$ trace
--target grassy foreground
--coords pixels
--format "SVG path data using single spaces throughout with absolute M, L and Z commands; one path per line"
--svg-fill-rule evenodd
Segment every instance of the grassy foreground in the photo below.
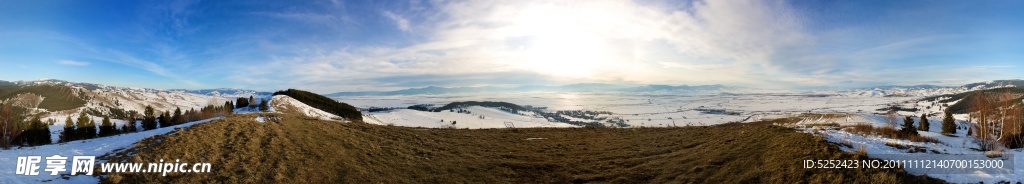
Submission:
M 210 162 L 214 166 L 211 173 L 171 174 L 165 177 L 158 173 L 110 174 L 103 182 L 122 183 L 435 183 L 708 183 L 905 183 L 942 182 L 937 180 L 909 175 L 899 169 L 803 169 L 803 159 L 867 159 L 862 156 L 843 152 L 818 138 L 783 127 L 771 126 L 771 122 L 732 124 L 704 127 L 614 129 L 610 128 L 552 128 L 468 130 L 458 129 L 424 129 L 312 120 L 282 114 L 279 121 L 256 122 L 254 114 L 232 116 L 182 130 L 173 135 L 150 138 L 111 158 L 111 162 L 155 162 L 160 159 L 171 160 L 180 159 L 184 162 Z M 124 156 L 127 151 L 135 155 Z

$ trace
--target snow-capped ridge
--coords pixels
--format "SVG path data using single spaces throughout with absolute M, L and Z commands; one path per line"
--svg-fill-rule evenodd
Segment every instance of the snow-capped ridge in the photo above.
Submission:
M 324 111 L 310 106 L 295 99 L 286 95 L 276 95 L 271 98 L 270 102 L 268 102 L 271 109 L 271 111 L 277 112 L 288 113 L 294 113 L 323 120 L 332 120 L 336 121 L 343 120 L 348 123 L 348 121 L 341 117 Z

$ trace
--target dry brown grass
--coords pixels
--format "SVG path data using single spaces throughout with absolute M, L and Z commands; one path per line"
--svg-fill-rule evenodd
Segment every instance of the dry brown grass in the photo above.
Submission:
M 857 125 L 847 126 L 842 129 L 852 133 L 863 135 L 865 136 L 870 135 L 879 135 L 883 137 L 897 139 L 902 139 L 911 141 L 915 142 L 919 142 L 940 143 L 937 139 L 916 134 L 909 134 L 903 133 L 896 129 L 891 127 L 885 126 L 877 127 L 867 124 L 859 124 Z
M 129 150 L 137 155 L 114 157 L 111 162 L 146 162 L 161 159 L 180 159 L 184 162 L 212 162 L 213 173 L 174 174 L 163 178 L 157 173 L 117 174 L 104 182 L 113 182 L 114 178 L 125 183 L 656 183 L 896 183 L 940 182 L 933 179 L 909 175 L 899 169 L 804 169 L 801 162 L 806 159 L 868 159 L 863 156 L 841 151 L 836 146 L 791 129 L 770 125 L 779 121 L 699 127 L 617 129 L 609 128 L 546 128 L 469 130 L 463 129 L 427 129 L 309 120 L 287 115 L 278 122 L 259 123 L 252 120 L 256 115 L 237 115 L 195 126 L 174 135 L 149 139 Z
M 825 113 L 823 114 L 819 113 L 805 113 L 801 114 L 801 117 L 808 118 L 816 118 L 831 119 L 842 118 L 846 118 L 850 116 L 850 114 L 845 114 Z

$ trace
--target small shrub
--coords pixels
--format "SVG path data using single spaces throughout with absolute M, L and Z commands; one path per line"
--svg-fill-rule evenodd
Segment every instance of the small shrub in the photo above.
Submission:
M 923 142 L 940 143 L 937 139 L 921 136 L 914 131 L 915 134 L 911 134 L 906 131 L 897 130 L 891 127 L 875 127 L 871 125 L 867 124 L 860 124 L 856 125 L 850 126 L 844 128 L 845 131 L 861 135 L 877 135 L 888 138 L 909 140 L 915 142 Z

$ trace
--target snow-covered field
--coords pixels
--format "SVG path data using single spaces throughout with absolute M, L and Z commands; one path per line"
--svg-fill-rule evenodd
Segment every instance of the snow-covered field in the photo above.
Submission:
M 20 148 L 8 150 L 0 150 L 0 166 L 4 167 L 0 172 L 0 183 L 40 183 L 44 182 L 51 183 L 98 183 L 99 179 L 92 176 L 77 175 L 65 180 L 60 175 L 52 176 L 42 170 L 46 163 L 42 163 L 40 170 L 40 174 L 36 176 L 15 175 L 15 166 L 17 166 L 17 157 L 24 156 L 41 156 L 45 157 L 49 156 L 58 155 L 66 157 L 78 156 L 82 155 L 87 156 L 100 156 L 116 150 L 130 147 L 140 140 L 156 135 L 165 134 L 172 131 L 177 128 L 189 127 L 193 125 L 207 122 L 218 118 L 213 118 L 159 129 L 99 138 L 85 140 L 31 147 Z M 71 164 L 69 160 L 65 165 L 65 168 L 71 168 Z M 64 174 L 70 173 L 70 171 L 60 172 Z M 96 160 L 97 164 L 103 162 L 100 160 Z
M 878 115 L 879 109 L 894 105 L 919 109 L 913 112 L 899 111 L 898 123 L 902 123 L 903 116 L 913 116 L 917 122 L 921 114 L 929 114 L 930 132 L 920 131 L 921 135 L 937 139 L 941 143 L 924 143 L 873 136 L 864 136 L 834 129 L 814 130 L 810 128 L 804 129 L 809 133 L 815 133 L 835 143 L 853 145 L 849 147 L 841 146 L 845 151 L 854 152 L 863 147 L 870 157 L 881 159 L 903 159 L 912 158 L 935 159 L 985 159 L 984 152 L 971 149 L 978 147 L 973 138 L 966 135 L 966 130 L 958 130 L 956 137 L 940 135 L 942 104 L 916 101 L 922 96 L 910 97 L 884 97 L 877 95 L 863 95 L 864 92 L 821 91 L 815 92 L 691 93 L 663 94 L 583 93 L 545 93 L 541 92 L 493 94 L 425 95 L 401 96 L 361 96 L 341 97 L 336 99 L 362 108 L 373 107 L 393 107 L 402 108 L 418 104 L 433 104 L 437 106 L 459 101 L 500 101 L 514 103 L 522 106 L 547 107 L 546 111 L 571 110 L 609 111 L 614 114 L 599 116 L 623 118 L 631 127 L 664 126 L 699 126 L 720 124 L 730 122 L 749 122 L 758 120 L 800 116 L 807 119 L 796 124 L 810 126 L 835 123 L 843 126 L 866 124 L 877 126 L 886 126 L 886 116 Z M 405 109 L 366 113 L 364 119 L 368 123 L 400 126 L 442 128 L 452 127 L 451 121 L 456 121 L 455 128 L 505 128 L 505 122 L 511 122 L 516 127 L 573 127 L 567 124 L 551 122 L 546 119 L 528 114 L 513 114 L 493 108 L 479 107 L 468 107 L 469 114 L 445 111 L 439 112 L 428 112 Z M 1022 169 L 979 172 L 943 173 L 925 169 L 907 169 L 910 173 L 918 175 L 924 174 L 951 182 L 979 182 L 1022 181 L 1024 174 Z M 908 149 L 900 149 L 885 144 L 898 144 L 926 149 L 924 152 L 908 153 Z M 1024 153 L 1021 149 L 1003 150 L 1007 157 L 1016 158 Z M 958 123 L 966 127 L 966 115 L 957 114 Z M 806 114 L 845 114 L 826 118 L 822 116 L 814 117 Z M 1021 159 L 1008 159 L 1015 167 L 1023 165 Z
M 934 133 L 941 129 L 941 117 L 934 114 L 942 111 L 942 104 L 915 101 L 922 96 L 900 97 L 884 97 L 880 95 L 865 95 L 865 91 L 748 91 L 708 91 L 641 93 L 596 92 L 586 93 L 542 92 L 392 96 L 350 96 L 334 98 L 361 108 L 378 107 L 400 108 L 395 110 L 376 112 L 364 112 L 364 121 L 373 124 L 414 127 L 441 128 L 578 127 L 574 125 L 553 121 L 529 111 L 511 113 L 496 108 L 472 106 L 462 108 L 467 114 L 456 111 L 426 112 L 404 108 L 412 105 L 425 104 L 440 106 L 453 102 L 468 101 L 502 101 L 535 108 L 549 113 L 564 110 L 605 111 L 613 113 L 596 116 L 608 119 L 622 119 L 631 127 L 703 126 L 734 122 L 746 122 L 787 117 L 814 117 L 806 114 L 846 114 L 847 116 L 808 118 L 796 124 L 810 126 L 833 123 L 841 125 L 869 124 L 886 127 L 884 116 L 875 114 L 881 109 L 893 105 L 920 109 L 914 112 L 900 111 L 900 115 L 919 117 L 921 113 L 930 114 L 931 132 L 919 132 L 924 136 L 938 139 L 941 143 L 923 143 L 872 136 L 864 136 L 833 129 L 816 130 L 809 128 L 804 130 L 825 137 L 833 143 L 853 145 L 852 147 L 841 147 L 846 151 L 854 152 L 863 147 L 872 158 L 892 159 L 907 155 L 922 158 L 945 158 L 951 155 L 967 158 L 984 158 L 983 153 L 972 149 L 978 147 L 964 130 L 959 130 L 956 138 Z M 34 183 L 49 180 L 59 183 L 95 183 L 97 178 L 78 176 L 65 180 L 57 176 L 21 176 L 13 174 L 18 156 L 38 155 L 43 156 L 58 154 L 63 156 L 86 155 L 102 155 L 121 148 L 125 148 L 146 137 L 171 132 L 172 127 L 155 130 L 60 144 L 0 151 L 0 164 L 12 167 L 1 171 L 0 183 Z M 914 174 L 924 174 L 952 182 L 977 182 L 1020 181 L 1024 176 L 1019 170 L 999 171 L 1004 173 L 936 174 L 927 170 L 907 169 Z M 192 98 L 190 94 L 160 93 L 139 93 L 131 98 L 143 102 L 160 101 L 169 106 L 196 106 L 222 103 L 225 98 L 217 97 Z M 293 111 L 319 119 L 334 120 L 339 117 L 311 107 L 286 96 L 274 96 L 270 102 L 271 111 Z M 56 119 L 57 123 L 50 125 L 53 141 L 57 140 L 65 118 L 71 116 L 74 121 L 78 112 L 63 112 L 49 115 L 46 119 Z M 885 143 L 924 148 L 926 152 L 906 153 L 907 149 L 893 148 Z M 95 93 L 99 95 L 118 95 L 119 103 L 134 103 L 125 99 L 127 91 Z M 1010 156 L 1022 155 L 1022 150 L 1004 150 Z M 576 121 L 595 121 L 562 115 L 561 117 Z M 185 127 L 208 121 L 204 120 L 176 126 Z M 966 115 L 955 115 L 962 125 Z M 250 113 L 256 110 L 236 110 L 236 113 Z M 111 120 L 119 126 L 127 122 L 120 120 Z M 102 118 L 91 116 L 98 126 Z M 1013 164 L 1021 166 L 1021 159 L 1014 159 Z
M 1008 181 L 1012 183 L 1024 181 L 1024 170 L 1020 169 L 1024 161 L 1021 157 L 1024 153 L 1024 149 L 1002 149 L 1003 158 L 989 158 L 985 156 L 986 152 L 976 151 L 979 147 L 973 136 L 968 136 L 966 130 L 957 130 L 954 137 L 940 134 L 942 118 L 928 118 L 930 124 L 929 131 L 917 131 L 922 136 L 938 139 L 939 143 L 912 142 L 907 140 L 887 138 L 876 135 L 865 136 L 840 130 L 807 128 L 806 132 L 826 137 L 829 142 L 849 145 L 853 147 L 840 146 L 844 151 L 855 152 L 863 148 L 869 157 L 881 159 L 904 160 L 908 159 L 923 160 L 968 159 L 1002 159 L 1006 167 L 1012 164 L 1012 168 L 996 169 L 984 171 L 960 171 L 916 168 L 906 169 L 910 174 L 921 175 L 926 174 L 931 177 L 955 183 L 975 183 L 982 182 L 989 183 L 1004 182 Z M 860 114 L 862 115 L 852 115 L 847 118 L 833 118 L 811 119 L 796 123 L 800 125 L 810 125 L 832 123 L 836 123 L 841 125 L 868 124 L 875 126 L 887 126 L 886 116 Z M 911 149 L 901 149 L 885 144 L 896 145 L 902 145 Z M 956 123 L 966 127 L 967 122 L 958 119 Z M 902 116 L 897 119 L 897 127 L 902 125 Z M 914 118 L 915 125 L 919 124 L 921 118 Z M 914 149 L 923 149 L 923 152 L 913 151 Z
M 889 104 L 914 99 L 914 97 L 871 97 L 847 95 L 831 92 L 818 92 L 814 93 L 800 92 L 744 93 L 746 94 L 697 92 L 691 93 L 659 93 L 637 94 L 615 93 L 568 93 L 526 92 L 524 93 L 489 94 L 432 95 L 394 96 L 359 96 L 341 97 L 336 99 L 362 108 L 373 107 L 390 107 L 405 108 L 412 105 L 423 104 L 432 104 L 439 106 L 452 102 L 463 101 L 500 101 L 513 103 L 521 106 L 546 107 L 548 112 L 563 110 L 609 111 L 614 114 L 598 116 L 609 118 L 621 118 L 632 127 L 698 126 L 720 124 L 730 122 L 745 122 L 782 117 L 804 113 L 870 113 Z M 391 124 L 402 126 L 438 127 L 440 120 L 446 117 L 455 118 L 463 118 L 446 112 L 431 113 L 406 110 L 396 110 L 388 112 L 366 113 L 375 117 L 380 124 Z M 479 123 L 472 127 L 504 127 L 502 121 L 480 120 L 474 116 L 464 120 L 468 123 Z M 531 118 L 516 121 L 531 122 L 538 124 L 549 123 L 545 118 Z M 708 113 L 714 109 L 735 114 L 717 113 Z M 457 120 L 460 125 L 464 122 Z
M 471 112 L 470 114 L 446 111 L 438 112 L 428 112 L 406 109 L 400 109 L 385 113 L 372 113 L 364 115 L 364 121 L 368 123 L 384 125 L 389 125 L 413 127 L 444 128 L 501 128 L 516 127 L 520 128 L 529 127 L 576 127 L 576 126 L 563 123 L 549 122 L 545 119 L 541 117 L 508 113 L 494 108 L 489 108 L 476 106 L 472 106 L 465 109 Z

